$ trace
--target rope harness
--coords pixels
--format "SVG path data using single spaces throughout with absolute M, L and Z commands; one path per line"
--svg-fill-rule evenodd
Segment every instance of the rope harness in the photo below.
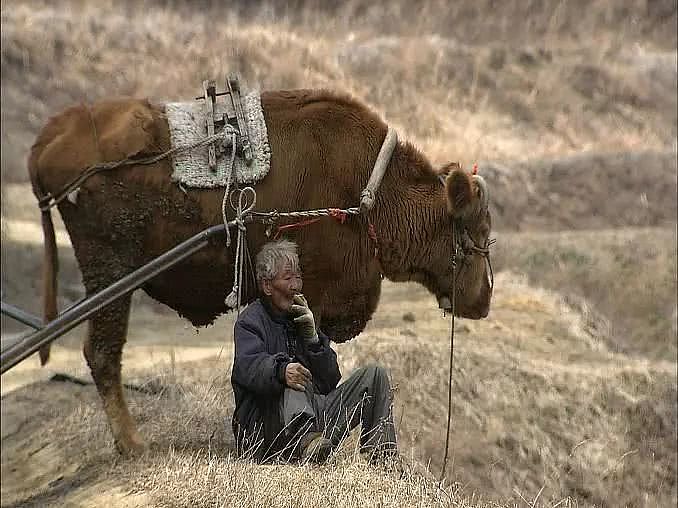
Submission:
M 232 197 L 227 200 L 236 213 L 235 221 L 238 228 L 238 233 L 234 266 L 234 285 L 232 291 L 226 298 L 225 304 L 239 313 L 242 303 L 243 273 L 245 255 L 250 256 L 246 240 L 246 223 L 257 222 L 267 225 L 266 234 L 270 237 L 274 228 L 281 219 L 294 218 L 306 218 L 307 220 L 277 227 L 274 239 L 278 237 L 281 232 L 290 229 L 298 228 L 318 221 L 323 217 L 333 217 L 342 224 L 349 215 L 359 215 L 361 210 L 357 207 L 343 209 L 335 208 L 326 208 L 311 210 L 284 212 L 275 211 L 265 212 L 258 212 L 253 210 L 256 203 L 256 191 L 251 187 L 235 190 L 231 196 L 238 192 L 238 200 L 237 204 L 232 203 Z
M 273 239 L 277 239 L 283 231 L 300 228 L 317 222 L 323 217 L 327 216 L 332 217 L 343 224 L 349 215 L 365 214 L 373 208 L 376 198 L 376 192 L 382 180 L 397 142 L 397 135 L 394 129 L 389 127 L 377 157 L 367 184 L 361 193 L 360 206 L 345 209 L 333 208 L 288 212 L 256 212 L 252 210 L 256 204 L 256 191 L 251 187 L 247 187 L 239 193 L 237 205 L 233 203 L 230 188 L 234 170 L 233 159 L 236 149 L 232 150 L 231 164 L 228 169 L 229 173 L 228 183 L 222 203 L 222 216 L 224 224 L 228 223 L 226 208 L 228 202 L 236 214 L 235 220 L 238 227 L 238 233 L 234 267 L 234 278 L 233 288 L 225 300 L 225 304 L 239 315 L 242 305 L 243 272 L 245 255 L 249 256 L 246 238 L 246 222 L 257 221 L 268 225 L 266 231 L 267 237 L 271 236 L 273 226 L 276 226 L 279 220 L 285 218 L 302 218 L 303 220 L 292 224 L 278 225 Z M 370 237 L 376 241 L 376 235 L 370 222 Z M 227 227 L 227 246 L 230 246 L 231 240 Z M 233 144 L 237 140 L 233 136 Z M 375 248 L 375 258 L 377 253 Z
M 153 164 L 170 156 L 175 153 L 192 150 L 198 147 L 204 146 L 221 139 L 222 140 L 231 139 L 231 132 L 225 128 L 222 132 L 203 138 L 197 142 L 172 148 L 164 152 L 154 156 L 143 158 L 128 158 L 118 161 L 97 163 L 89 167 L 65 186 L 55 195 L 48 193 L 38 200 L 38 204 L 41 211 L 45 212 L 56 206 L 73 192 L 77 191 L 84 182 L 91 177 L 101 172 L 107 171 L 127 166 L 140 165 L 148 165 Z

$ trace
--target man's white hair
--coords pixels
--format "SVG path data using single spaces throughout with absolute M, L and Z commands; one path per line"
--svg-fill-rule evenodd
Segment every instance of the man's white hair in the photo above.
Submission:
M 299 260 L 297 252 L 297 245 L 293 242 L 283 239 L 281 240 L 273 241 L 265 244 L 256 257 L 256 278 L 259 283 L 264 280 L 271 280 L 288 264 L 293 271 L 299 271 Z

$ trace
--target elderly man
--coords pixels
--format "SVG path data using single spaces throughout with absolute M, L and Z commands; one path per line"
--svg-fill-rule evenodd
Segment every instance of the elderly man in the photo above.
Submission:
M 261 296 L 242 312 L 234 325 L 235 353 L 231 382 L 233 386 L 236 406 L 233 418 L 233 429 L 240 454 L 259 460 L 299 458 L 319 463 L 323 462 L 351 429 L 362 423 L 361 449 L 373 463 L 396 455 L 396 439 L 391 411 L 392 399 L 388 376 L 383 368 L 375 365 L 359 369 L 348 379 L 337 387 L 341 377 L 335 352 L 330 347 L 328 337 L 316 328 L 314 317 L 301 291 L 302 282 L 296 245 L 286 239 L 266 244 L 256 257 L 256 274 Z

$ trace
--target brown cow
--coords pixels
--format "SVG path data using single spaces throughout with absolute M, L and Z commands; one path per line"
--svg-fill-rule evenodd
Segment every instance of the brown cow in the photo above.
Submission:
M 360 334 L 373 313 L 379 299 L 382 275 L 394 281 L 416 281 L 424 285 L 447 308 L 452 287 L 453 221 L 465 235 L 466 244 L 487 247 L 491 224 L 485 182 L 451 164 L 438 173 L 413 145 L 398 141 L 376 197 L 375 207 L 366 215 L 350 217 L 343 225 L 329 217 L 290 233 L 300 247 L 306 295 L 323 329 L 338 343 Z M 190 189 L 185 192 L 170 180 L 171 163 L 166 159 L 152 165 L 125 167 L 93 176 L 82 185 L 76 203 L 64 199 L 58 207 L 69 234 L 88 295 L 93 294 L 200 231 L 221 222 L 222 189 Z M 356 206 L 388 129 L 380 118 L 355 100 L 325 90 L 265 91 L 261 96 L 271 149 L 271 167 L 268 176 L 256 186 L 258 210 L 295 210 Z M 88 166 L 101 162 L 154 154 L 170 148 L 168 125 L 162 107 L 145 100 L 121 99 L 71 107 L 48 122 L 33 145 L 27 165 L 36 197 L 57 193 Z M 121 354 L 126 338 L 131 296 L 122 297 L 91 319 L 83 351 L 103 403 L 117 448 L 124 454 L 138 452 L 145 446 L 127 407 L 121 385 Z M 198 326 L 207 325 L 227 309 L 223 301 L 233 285 L 234 241 L 231 247 L 211 246 L 145 284 L 143 290 Z M 492 292 L 484 257 L 471 249 L 457 270 L 456 315 L 476 319 L 487 316 Z M 56 316 L 56 249 L 50 212 L 44 212 L 45 253 L 45 313 L 48 320 Z M 256 253 L 266 239 L 264 225 L 248 226 L 248 248 Z M 367 229 L 370 222 L 376 230 L 378 253 Z M 255 297 L 254 285 L 249 286 L 247 301 Z M 46 362 L 48 351 L 42 351 L 41 359 Z

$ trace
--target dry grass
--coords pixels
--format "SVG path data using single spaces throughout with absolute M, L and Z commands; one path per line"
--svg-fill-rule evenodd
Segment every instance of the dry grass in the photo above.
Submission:
M 539 234 L 532 233 L 499 235 L 495 265 L 498 270 L 509 269 L 526 275 L 531 283 L 558 291 L 567 298 L 568 303 L 590 319 L 589 327 L 597 331 L 611 349 L 615 351 L 669 361 L 676 360 L 676 297 L 678 280 L 676 264 L 676 231 L 667 229 L 620 229 Z
M 454 437 L 453 442 L 454 474 L 471 491 L 509 495 L 515 490 L 534 494 L 544 487 L 543 499 L 553 501 L 569 496 L 591 504 L 614 506 L 639 503 L 646 494 L 662 506 L 674 495 L 663 488 L 675 489 L 676 460 L 675 455 L 675 363 L 635 360 L 609 352 L 597 326 L 591 326 L 591 319 L 556 293 L 526 288 L 522 279 L 505 273 L 499 276 L 491 320 L 484 322 L 461 321 L 456 342 Z M 375 339 L 358 341 L 340 350 L 344 358 L 349 347 L 355 362 L 380 361 L 388 365 L 401 387 L 397 398 L 402 405 L 400 439 L 420 452 L 422 460 L 431 460 L 439 468 L 444 433 L 447 344 L 445 340 L 446 323 L 438 317 L 432 305 L 416 308 L 417 325 L 381 329 L 375 322 Z M 382 306 L 400 308 L 403 315 L 411 304 L 406 300 L 392 304 L 384 302 Z M 632 455 L 620 470 L 617 460 L 630 450 L 638 450 L 639 456 Z M 412 299 L 420 296 L 411 288 L 407 288 Z
M 325 507 L 329 506 L 346 507 L 379 506 L 386 507 L 442 506 L 477 507 L 486 504 L 472 502 L 456 494 L 453 489 L 439 488 L 432 480 L 416 475 L 401 478 L 376 471 L 365 463 L 352 461 L 320 468 L 308 466 L 292 467 L 284 465 L 267 466 L 263 472 L 261 466 L 237 461 L 230 458 L 207 457 L 205 452 L 186 454 L 170 452 L 141 464 L 151 473 L 140 482 L 134 474 L 134 479 L 155 498 L 158 506 L 178 506 L 285 507 L 294 506 Z
M 227 388 L 227 376 L 209 379 L 203 362 L 166 366 L 160 376 L 140 385 L 162 387 L 161 393 L 154 395 L 131 394 L 133 412 L 140 412 L 141 429 L 153 442 L 152 450 L 137 460 L 121 461 L 110 449 L 108 429 L 97 403 L 95 390 L 47 384 L 40 389 L 66 402 L 63 407 L 40 412 L 42 436 L 24 441 L 22 434 L 11 436 L 12 443 L 3 447 L 5 456 L 28 449 L 27 461 L 20 466 L 20 476 L 40 463 L 40 471 L 59 472 L 60 479 L 47 486 L 30 485 L 27 497 L 26 485 L 15 485 L 14 474 L 6 472 L 7 464 L 3 461 L 3 507 L 23 498 L 28 506 L 40 506 L 58 500 L 68 505 L 80 497 L 96 503 L 100 496 L 95 492 L 103 486 L 121 494 L 111 500 L 117 505 L 126 505 L 126 498 L 130 496 L 145 506 L 222 506 L 245 507 L 328 506 L 347 507 L 370 506 L 445 506 L 474 507 L 495 506 L 460 494 L 457 487 L 438 484 L 426 470 L 409 468 L 403 476 L 370 467 L 349 443 L 340 449 L 326 466 L 276 464 L 263 466 L 232 458 L 233 442 L 223 410 L 232 404 L 232 396 Z M 66 496 L 54 496 L 54 489 L 63 486 Z M 46 449 L 51 460 L 44 461 Z M 76 464 L 64 469 L 64 463 Z

